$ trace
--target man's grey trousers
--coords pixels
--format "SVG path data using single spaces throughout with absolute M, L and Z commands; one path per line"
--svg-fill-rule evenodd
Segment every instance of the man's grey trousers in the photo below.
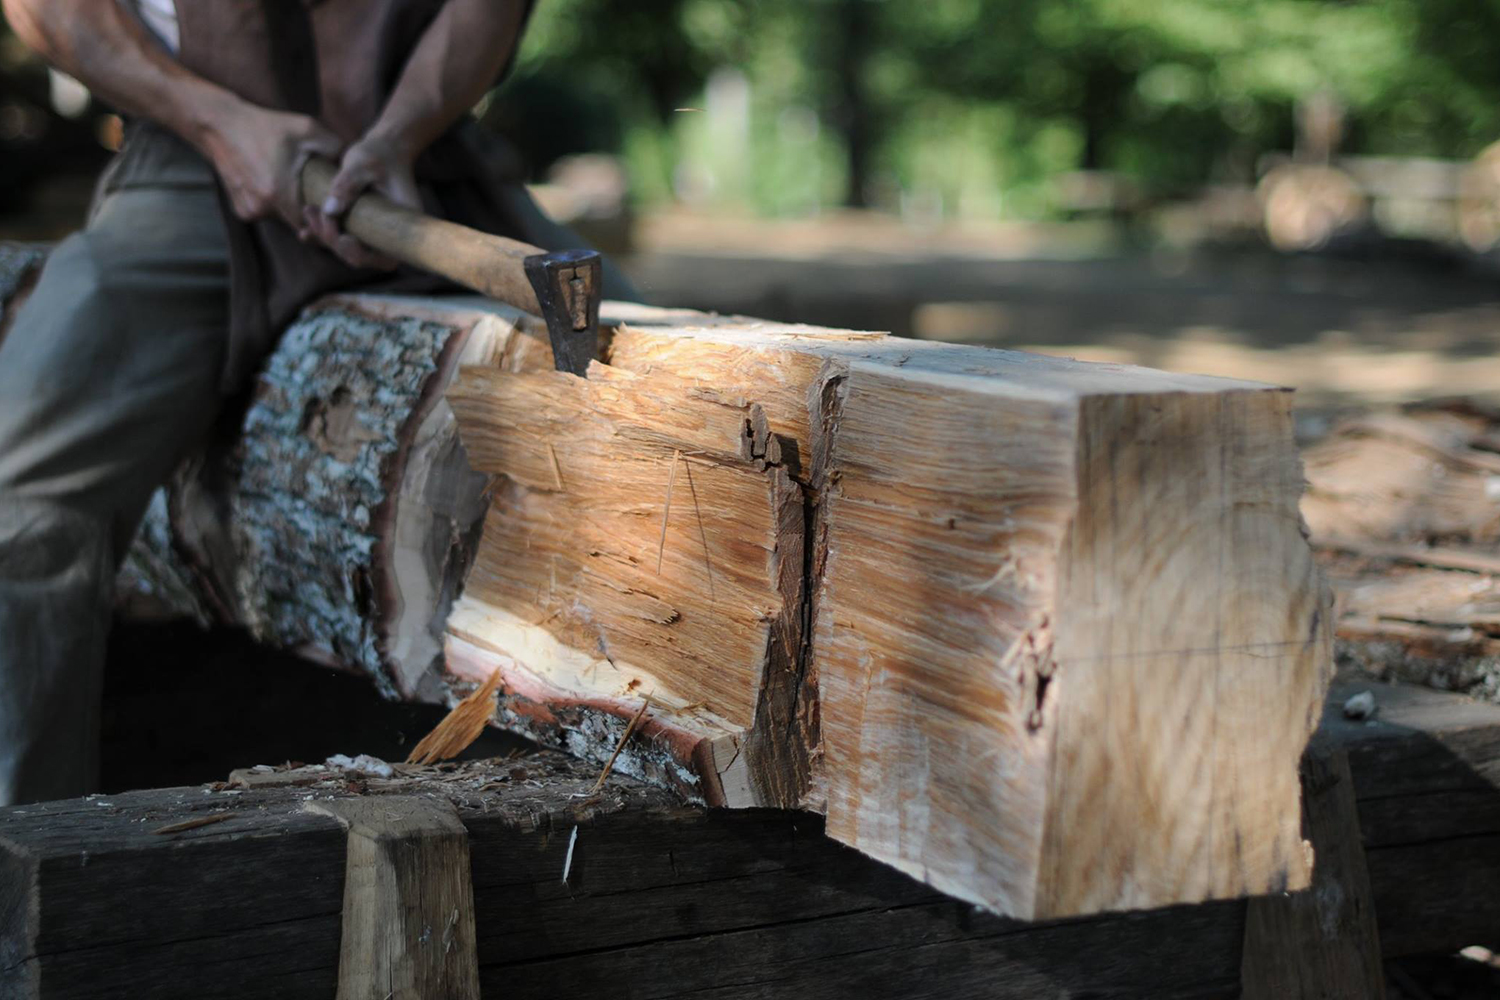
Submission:
M 161 145 L 123 181 L 105 184 L 85 229 L 58 245 L 0 347 L 0 805 L 81 795 L 95 787 L 103 661 L 115 574 L 152 492 L 188 450 L 208 434 L 224 402 L 219 389 L 229 340 L 229 253 L 211 168 L 183 143 Z M 524 240 L 552 249 L 587 246 L 577 234 L 545 217 L 519 183 L 501 192 Z M 603 284 L 606 297 L 639 300 L 633 285 L 607 260 Z
M 77 796 L 93 790 L 97 767 L 101 680 L 114 574 L 154 487 L 167 477 L 180 455 L 206 433 L 222 404 L 218 389 L 227 342 L 229 269 L 224 231 L 212 176 L 202 162 L 173 164 L 158 184 L 115 189 L 97 199 L 86 228 L 58 245 L 0 347 L 0 804 Z

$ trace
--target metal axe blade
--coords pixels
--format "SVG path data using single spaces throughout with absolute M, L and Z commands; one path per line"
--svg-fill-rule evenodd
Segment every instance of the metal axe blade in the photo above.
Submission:
M 602 286 L 602 257 L 593 250 L 546 251 L 534 245 L 478 231 L 399 206 L 371 191 L 357 197 L 342 220 L 345 230 L 373 248 L 413 266 L 421 268 L 546 319 L 557 368 L 583 377 L 597 348 L 597 325 Z M 301 192 L 304 204 L 322 204 L 336 173 L 335 165 L 314 156 L 302 167 Z
M 535 293 L 548 328 L 556 369 L 584 377 L 598 349 L 598 321 L 602 284 L 602 257 L 596 250 L 564 250 L 530 256 L 524 259 L 525 272 Z

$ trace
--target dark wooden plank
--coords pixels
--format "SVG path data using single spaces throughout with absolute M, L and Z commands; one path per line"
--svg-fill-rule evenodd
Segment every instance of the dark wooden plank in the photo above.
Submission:
M 519 996 L 567 995 L 632 997 L 983 997 L 1004 1000 L 1053 996 L 1209 998 L 1236 995 L 1243 904 L 1232 902 L 1064 922 L 1024 923 L 981 913 L 966 904 L 944 899 L 892 905 L 873 899 L 864 907 L 812 917 L 777 919 L 720 933 L 648 934 L 627 945 L 521 961 L 481 964 L 481 983 L 487 991 L 507 988 Z M 596 917 L 579 907 L 579 918 L 595 926 Z
M 1384 977 L 1370 886 L 1346 752 L 1316 742 L 1304 756 L 1301 771 L 1303 798 L 1303 831 L 1316 853 L 1312 884 L 1307 892 L 1251 898 L 1246 906 L 1246 933 L 1241 963 L 1243 1000 L 1385 1000 Z
M 1451 953 L 1469 945 L 1500 946 L 1500 833 L 1489 831 L 1472 835 L 1373 850 L 1367 853 L 1374 899 L 1380 929 L 1382 954 L 1389 958 L 1440 952 Z
M 1500 927 L 1500 706 L 1418 686 L 1363 683 L 1334 685 L 1319 736 L 1347 749 L 1383 953 L 1387 959 L 1433 952 L 1453 952 L 1472 943 L 1495 947 Z M 1345 720 L 1340 709 L 1346 697 L 1362 689 L 1373 692 L 1379 710 L 1371 722 Z
M 612 778 L 599 798 L 588 798 L 596 769 L 546 752 L 515 760 L 427 770 L 418 781 L 333 778 L 310 786 L 239 791 L 163 790 L 0 810 L 0 997 L 329 997 L 337 980 L 345 837 L 335 820 L 305 813 L 306 799 L 391 793 L 439 795 L 455 805 L 469 834 L 481 985 L 496 995 L 593 995 L 657 997 L 1069 997 L 1230 997 L 1237 993 L 1246 904 L 1232 902 L 1064 922 L 1025 924 L 980 913 L 824 837 L 819 818 L 793 812 L 698 810 L 626 778 Z M 1448 695 L 1376 687 L 1383 708 L 1374 727 L 1341 719 L 1337 693 L 1323 732 L 1349 754 L 1383 949 L 1389 957 L 1490 942 L 1500 922 L 1500 803 L 1486 777 L 1500 767 L 1500 710 Z M 152 832 L 176 821 L 225 812 L 233 818 L 171 835 Z M 578 830 L 569 880 L 561 878 L 573 827 Z

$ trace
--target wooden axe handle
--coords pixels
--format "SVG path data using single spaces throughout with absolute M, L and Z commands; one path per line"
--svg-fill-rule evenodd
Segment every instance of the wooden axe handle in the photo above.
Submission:
M 441 276 L 527 312 L 540 315 L 542 310 L 522 264 L 526 257 L 544 253 L 541 248 L 432 217 L 394 203 L 379 194 L 367 192 L 358 197 L 342 219 L 343 228 L 366 245 L 400 261 Z M 308 160 L 300 176 L 302 203 L 317 206 L 325 200 L 337 168 L 325 159 L 313 157 Z

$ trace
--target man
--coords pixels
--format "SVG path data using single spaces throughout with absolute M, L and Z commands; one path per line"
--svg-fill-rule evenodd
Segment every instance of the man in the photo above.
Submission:
M 0 804 L 69 797 L 90 791 L 95 778 L 102 662 L 114 573 L 154 488 L 212 424 L 227 397 L 241 391 L 287 321 L 313 296 L 335 288 L 377 284 L 385 290 L 437 290 L 434 279 L 399 269 L 339 230 L 339 217 L 363 190 L 553 249 L 580 245 L 574 235 L 544 219 L 465 114 L 510 66 L 531 0 L 192 0 L 0 0 L 19 38 L 128 116 L 127 143 L 103 179 L 86 228 L 58 246 L 0 348 Z M 311 154 L 339 162 L 331 196 L 320 206 L 301 206 L 295 179 Z M 629 297 L 628 285 L 606 268 L 605 295 Z

